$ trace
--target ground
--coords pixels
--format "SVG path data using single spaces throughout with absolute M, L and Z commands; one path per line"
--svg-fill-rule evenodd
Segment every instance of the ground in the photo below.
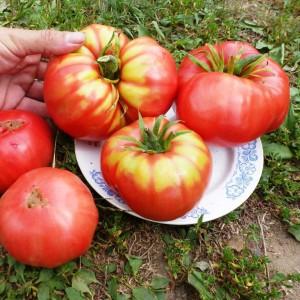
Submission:
M 249 199 L 240 207 L 226 216 L 210 222 L 193 226 L 170 226 L 143 221 L 134 217 L 118 211 L 94 193 L 100 216 L 100 222 L 91 247 L 87 254 L 76 260 L 53 270 L 33 268 L 17 263 L 2 248 L 0 259 L 0 299 L 71 299 L 114 299 L 171 299 L 204 300 L 241 299 L 256 300 L 273 299 L 300 300 L 300 246 L 299 242 L 300 200 L 300 78 L 299 74 L 300 50 L 300 0 L 242 1 L 235 0 L 221 1 L 178 1 L 117 1 L 68 0 L 42 1 L 13 0 L 0 2 L 0 26 L 24 27 L 33 29 L 50 28 L 65 30 L 78 30 L 94 22 L 108 24 L 123 29 L 126 34 L 132 38 L 145 34 L 151 35 L 172 53 L 179 64 L 187 51 L 208 42 L 213 43 L 219 40 L 241 40 L 249 42 L 281 63 L 290 78 L 292 110 L 286 124 L 274 133 L 268 134 L 262 138 L 265 152 L 264 170 L 258 186 Z M 74 153 L 73 140 L 59 131 L 56 152 L 56 166 L 68 169 L 77 174 L 87 183 L 79 170 Z

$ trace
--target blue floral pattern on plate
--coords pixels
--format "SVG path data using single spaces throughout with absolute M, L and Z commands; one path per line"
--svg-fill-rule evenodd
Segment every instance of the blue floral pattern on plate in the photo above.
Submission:
M 255 140 L 239 147 L 238 150 L 238 158 L 232 178 L 226 183 L 226 198 L 233 199 L 239 197 L 247 188 L 253 179 L 252 175 L 256 172 L 256 166 L 254 162 L 258 160 L 257 149 L 257 140 Z
M 94 169 L 90 170 L 90 175 L 91 177 L 98 186 L 103 190 L 104 190 L 108 197 L 111 197 L 118 201 L 119 203 L 123 204 L 125 203 L 121 197 L 112 189 L 108 186 L 103 177 L 102 172 L 101 172 Z

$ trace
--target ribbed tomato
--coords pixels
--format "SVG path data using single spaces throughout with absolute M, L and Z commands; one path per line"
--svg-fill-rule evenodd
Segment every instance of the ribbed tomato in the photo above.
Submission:
M 19 176 L 32 169 L 47 166 L 51 163 L 53 156 L 53 136 L 50 128 L 46 121 L 41 118 L 41 117 L 30 112 L 18 110 L 10 110 L 6 111 L 0 111 L 0 194 L 4 192 Z
M 207 45 L 194 50 L 183 60 L 179 69 L 179 94 L 176 105 L 178 118 L 184 121 L 187 126 L 201 135 L 204 139 L 217 144 L 229 146 L 247 142 L 257 138 L 266 133 L 277 129 L 283 122 L 289 107 L 289 80 L 287 75 L 276 62 L 259 54 L 257 50 L 247 43 L 241 42 L 228 41 L 212 46 Z
M 77 176 L 66 170 L 45 167 L 32 170 L 22 175 L 3 195 L 0 200 L 0 243 L 15 259 L 25 264 L 50 268 L 58 266 L 81 255 L 87 250 L 91 243 L 98 221 L 98 211 L 90 191 Z
M 177 83 L 176 64 L 170 53 L 151 38 L 145 37 L 135 39 L 129 42 L 127 38 L 121 31 L 109 26 L 94 24 L 82 30 L 86 35 L 85 44 L 76 52 L 54 58 L 49 64 L 45 77 L 44 90 L 44 96 L 49 114 L 60 128 L 75 138 L 98 140 L 109 135 L 126 124 L 126 118 L 130 121 L 137 119 L 137 110 L 146 116 L 155 116 L 166 112 L 171 105 L 177 90 Z
M 119 130 L 106 140 L 103 146 L 101 154 L 101 167 L 103 176 L 107 183 L 120 194 L 132 210 L 146 218 L 154 220 L 171 220 L 183 215 L 191 209 L 199 201 L 208 182 L 211 170 L 211 157 L 209 151 L 200 136 L 183 125 L 175 122 L 169 122 L 161 117 L 157 119 L 149 117 L 144 119 L 144 123 L 137 121 Z

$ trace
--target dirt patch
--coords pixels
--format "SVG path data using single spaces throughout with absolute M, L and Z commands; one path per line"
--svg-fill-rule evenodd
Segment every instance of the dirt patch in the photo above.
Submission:
M 285 274 L 294 273 L 300 273 L 300 243 L 298 242 L 289 235 L 285 227 L 281 223 L 277 221 L 273 221 L 270 228 L 267 232 L 266 242 L 267 250 L 267 254 L 271 261 L 270 270 L 272 273 L 276 272 L 280 272 Z M 286 295 L 285 300 L 295 300 L 300 299 L 300 283 L 294 285 L 293 289 L 286 289 Z
M 272 263 L 272 269 L 285 274 L 299 272 L 300 274 L 300 243 L 298 242 L 289 235 L 286 229 L 282 224 L 277 221 L 274 221 L 274 224 L 271 229 L 268 233 L 266 241 L 267 243 L 267 256 L 271 259 Z

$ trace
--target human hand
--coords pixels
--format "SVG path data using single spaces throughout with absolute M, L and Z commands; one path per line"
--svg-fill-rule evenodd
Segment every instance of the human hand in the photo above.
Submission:
M 47 61 L 41 61 L 41 58 L 64 54 L 78 49 L 84 42 L 84 34 L 80 32 L 63 32 L 51 30 L 31 30 L 4 28 L 0 27 L 0 110 L 14 109 L 15 108 L 32 111 L 42 115 L 46 115 L 46 108 L 43 102 L 43 79 L 47 66 Z

